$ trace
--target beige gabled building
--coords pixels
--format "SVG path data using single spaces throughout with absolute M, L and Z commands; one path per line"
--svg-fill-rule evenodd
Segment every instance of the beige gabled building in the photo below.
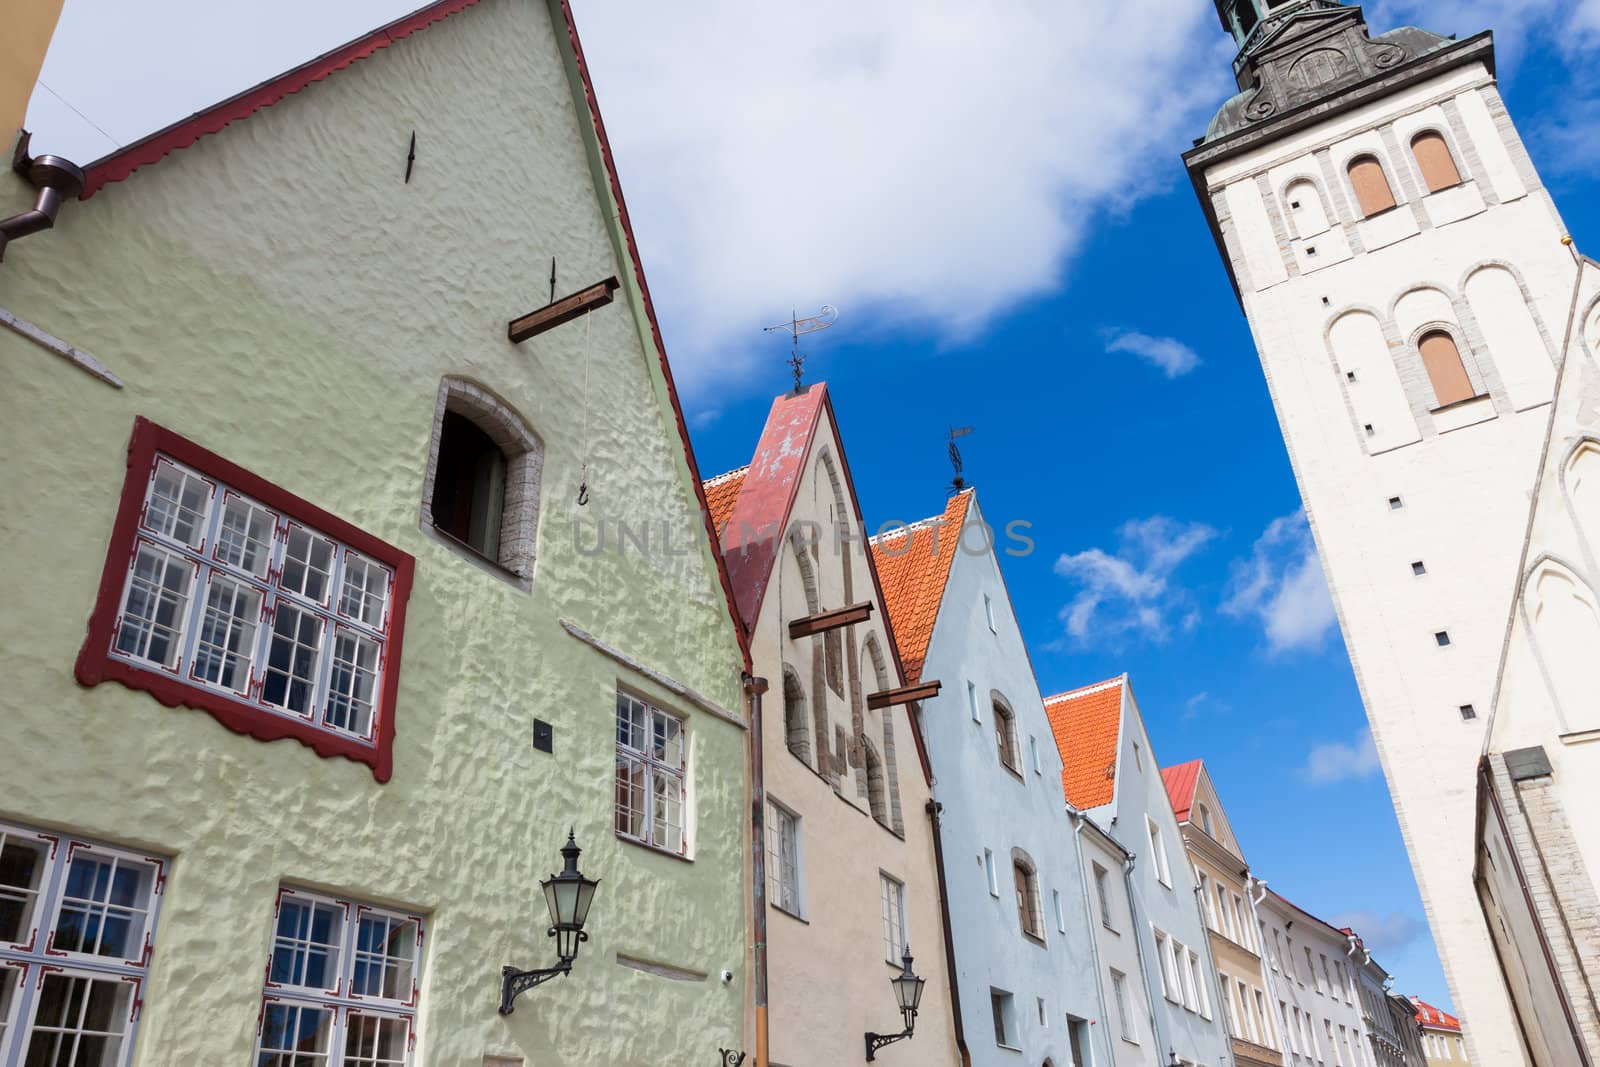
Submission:
M 1273 1028 L 1271 1003 L 1260 955 L 1260 930 L 1250 905 L 1251 872 L 1203 760 L 1194 760 L 1161 771 L 1180 827 L 1184 848 L 1194 872 L 1200 908 L 1208 933 L 1210 951 L 1237 1067 L 1282 1067 L 1284 1060 Z
M 825 384 L 776 397 L 749 466 L 709 480 L 705 488 L 757 674 L 770 682 L 760 721 L 753 726 L 755 840 L 764 851 L 755 918 L 757 1032 L 751 1036 L 755 1067 L 863 1063 L 866 1033 L 897 1035 L 904 1027 L 890 983 L 909 944 L 916 973 L 927 981 L 912 1036 L 875 1051 L 875 1063 L 946 1067 L 958 1063 L 930 780 L 915 705 L 901 699 L 905 677 Z

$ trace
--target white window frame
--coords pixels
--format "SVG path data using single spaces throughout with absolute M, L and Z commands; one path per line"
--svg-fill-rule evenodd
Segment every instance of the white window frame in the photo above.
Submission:
M 983 866 L 989 892 L 992 897 L 999 898 L 1000 892 L 993 851 L 985 847 L 983 855 Z
M 158 451 L 151 469 L 109 643 L 108 656 L 138 669 L 161 675 L 257 711 L 299 722 L 336 737 L 376 746 L 381 726 L 396 577 L 391 567 Z M 163 576 L 176 565 L 186 576 L 181 603 L 170 625 L 172 655 L 152 659 L 147 645 L 123 648 L 123 638 L 145 629 L 135 606 L 137 565 L 143 558 L 163 559 Z M 247 674 L 242 687 L 202 676 L 203 638 L 211 627 L 210 594 L 223 586 L 246 592 L 254 601 L 246 618 L 227 613 L 225 657 L 241 662 Z M 176 477 L 184 487 L 204 487 L 205 499 L 188 524 L 190 535 L 180 537 L 156 491 L 159 482 Z M 357 698 L 354 687 L 340 693 L 351 673 L 336 668 L 334 648 L 340 637 L 368 642 L 376 651 L 364 696 Z M 288 636 L 275 631 L 279 613 L 304 620 L 315 631 L 291 636 L 286 643 L 309 658 L 302 671 L 272 668 L 272 651 Z M 258 553 L 254 567 L 224 558 L 236 548 L 228 518 L 239 508 L 244 513 L 244 540 Z M 331 708 L 337 697 L 364 709 L 363 729 L 336 725 Z M 326 570 L 290 556 L 290 543 L 326 547 Z M 367 616 L 375 569 L 382 588 L 376 624 Z M 269 675 L 289 678 L 280 702 L 267 699 Z M 311 574 L 321 575 L 321 596 L 306 593 Z M 348 612 L 352 582 L 359 580 L 356 612 Z M 303 700 L 291 700 L 295 678 L 303 679 Z M 300 569 L 299 590 L 283 575 Z M 255 531 L 256 520 L 270 520 L 270 531 Z M 232 636 L 247 632 L 249 637 L 231 645 Z M 253 535 L 265 532 L 265 544 Z
M 289 886 L 281 886 L 273 906 L 271 934 L 252 1062 L 258 1062 L 263 1053 L 280 1050 L 264 1049 L 270 1017 L 277 1010 L 329 1012 L 331 1016 L 326 1060 L 318 1067 L 346 1067 L 352 1020 L 372 1018 L 405 1026 L 405 1056 L 399 1063 L 412 1067 L 417 1033 L 416 1021 L 423 967 L 427 920 L 420 914 L 374 906 L 354 899 L 337 897 Z M 334 986 L 329 989 L 273 981 L 274 963 L 282 936 L 278 925 L 285 901 L 314 908 L 325 908 L 342 917 L 335 953 Z M 410 960 L 411 986 L 404 999 L 355 992 L 358 957 L 373 956 L 362 949 L 361 926 L 366 921 L 397 922 L 401 928 L 414 924 L 415 932 Z M 390 957 L 379 955 L 385 968 Z
M 662 852 L 688 858 L 690 846 L 690 806 L 688 793 L 690 738 L 687 720 L 620 686 L 617 690 L 617 720 L 616 763 L 618 768 L 637 767 L 643 771 L 643 808 L 638 812 L 616 807 L 614 827 L 619 838 Z M 657 808 L 658 782 L 664 795 L 677 797 L 679 819 L 677 848 L 659 838 L 664 836 L 656 825 L 661 818 Z M 644 747 L 638 747 L 623 738 L 624 714 L 631 710 L 634 704 L 644 711 Z M 656 743 L 658 724 L 664 741 L 671 738 L 673 729 L 677 731 L 677 760 L 672 760 L 670 745 L 663 743 L 658 754 Z M 636 832 L 623 820 L 629 815 L 637 815 L 642 832 Z M 671 829 L 670 808 L 665 827 Z M 631 720 L 628 735 L 632 737 Z
M 969 703 L 971 721 L 975 723 L 981 723 L 981 716 L 980 705 L 977 694 L 977 688 L 975 682 L 967 681 L 967 691 Z
M 1223 1007 L 1227 1028 L 1232 1036 L 1242 1039 L 1246 1038 L 1246 1033 L 1241 1023 L 1236 1000 L 1232 993 L 1232 979 L 1228 974 L 1219 971 L 1217 977 L 1224 994 L 1223 999 Z
M 1152 851 L 1152 862 L 1159 882 L 1168 889 L 1174 887 L 1162 832 L 1153 818 L 1147 815 L 1146 818 L 1149 838 Z
M 902 967 L 902 958 L 909 936 L 907 921 L 905 884 L 886 872 L 880 871 L 880 899 L 885 945 L 885 961 L 896 967 Z
M 1166 933 L 1158 928 L 1152 927 L 1159 967 L 1163 997 L 1176 1004 L 1182 1004 L 1182 984 L 1177 965 L 1174 943 Z
M 1127 992 L 1127 976 L 1113 967 L 1109 971 L 1120 1024 L 1120 1035 L 1123 1040 L 1135 1045 L 1139 1044 L 1135 1021 L 1129 1008 Z
M 769 797 L 767 827 L 767 860 L 770 902 L 774 907 L 797 918 L 805 918 L 802 818 L 796 813 Z
M 1061 894 L 1059 889 L 1052 889 L 1052 904 L 1058 932 L 1062 934 L 1066 934 L 1065 916 Z
M 1019 1047 L 1011 1042 L 1020 1036 L 1017 1032 L 1019 1028 L 1015 1016 L 1014 994 L 991 987 L 991 1007 L 996 1025 L 995 1034 L 997 1046 L 1008 1049 L 1015 1049 Z
M 983 601 L 985 616 L 988 627 L 992 633 L 997 633 L 998 629 L 994 612 L 992 597 L 986 593 L 983 596 Z
M 1039 745 L 1037 735 L 1030 735 L 1029 739 L 1030 759 L 1033 772 L 1037 775 L 1042 776 L 1042 771 L 1039 750 Z
M 1093 871 L 1097 896 L 1100 907 L 1101 917 L 1101 923 L 1106 929 L 1116 932 L 1116 928 L 1112 920 L 1108 887 L 1109 871 L 1094 862 Z
M 137 1040 L 145 986 L 163 899 L 168 859 L 96 842 L 75 835 L 48 833 L 9 823 L 0 823 L 0 849 L 21 848 L 37 854 L 36 884 L 28 886 L 0 886 L 0 893 L 10 900 L 31 899 L 25 925 L 18 930 L 18 941 L 0 943 L 0 972 L 15 976 L 9 1013 L 0 1036 L 0 1063 L 20 1062 L 33 1039 L 42 1033 L 59 1032 L 116 1036 L 121 1044 L 110 1064 L 121 1067 L 131 1063 Z M 46 982 L 62 980 L 113 983 L 124 987 L 128 1014 L 120 1032 L 74 1029 L 64 1031 L 42 1025 L 37 1017 Z M 71 910 L 99 916 L 99 937 L 104 935 L 108 913 L 127 920 L 139 916 L 139 927 L 129 924 L 125 943 L 134 953 L 126 958 L 58 949 L 57 936 L 63 931 L 74 863 L 110 863 L 111 874 L 103 889 L 97 878 L 88 897 L 71 896 Z M 140 868 L 139 904 L 131 907 L 113 904 L 108 887 L 119 869 Z

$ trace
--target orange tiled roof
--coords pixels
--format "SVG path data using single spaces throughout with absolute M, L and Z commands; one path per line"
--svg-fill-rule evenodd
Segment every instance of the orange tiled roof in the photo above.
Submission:
M 749 465 L 706 480 L 703 485 L 713 526 L 719 537 L 731 516 L 749 470 Z
M 967 489 L 951 498 L 941 519 L 931 519 L 871 540 L 875 567 L 908 684 L 919 681 L 959 538 L 973 490 Z
M 1410 996 L 1410 1000 L 1418 1008 L 1418 1021 L 1426 1028 L 1453 1031 L 1459 1032 L 1462 1028 L 1458 1018 L 1426 1002 L 1415 996 Z
M 1179 822 L 1188 821 L 1203 764 L 1203 760 L 1194 760 L 1176 766 L 1162 769 L 1162 777 L 1176 816 Z
M 1047 698 L 1044 703 L 1063 762 L 1063 784 L 1067 800 L 1078 809 L 1090 809 L 1110 803 L 1113 799 L 1123 696 L 1126 675 L 1115 679 Z

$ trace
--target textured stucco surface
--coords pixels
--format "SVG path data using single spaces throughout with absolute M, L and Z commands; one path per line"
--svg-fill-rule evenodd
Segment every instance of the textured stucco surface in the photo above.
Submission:
M 129 385 L 117 392 L 8 333 L 0 334 L 0 437 L 8 458 L 0 526 L 4 687 L 0 746 L 9 756 L 0 815 L 173 855 L 135 1064 L 243 1064 L 250 1057 L 276 886 L 286 880 L 425 911 L 429 916 L 417 1063 L 479 1065 L 486 1053 L 525 1057 L 530 1065 L 708 1063 L 719 1045 L 736 1044 L 742 1025 L 744 731 L 682 702 L 562 632 L 562 618 L 736 712 L 741 657 L 654 360 L 625 301 L 517 347 L 505 341 L 506 320 L 544 303 L 550 255 L 558 256 L 563 291 L 632 270 L 617 258 L 585 148 L 589 116 L 578 113 L 548 8 L 535 0 L 486 0 L 63 211 L 58 229 L 13 245 L 0 272 L 0 305 L 105 360 Z M 70 672 L 96 592 L 135 415 L 150 417 L 417 557 L 400 683 L 393 781 L 380 787 L 364 765 L 318 756 L 296 742 L 260 743 L 116 685 L 79 689 Z M 477 380 L 514 404 L 546 444 L 538 554 L 530 593 L 474 565 L 418 529 L 419 503 L 439 382 L 447 373 Z M 692 757 L 692 863 L 651 853 L 612 836 L 614 692 L 621 682 L 687 718 Z M 543 966 L 551 960 L 536 880 L 553 872 L 568 825 L 576 825 L 586 872 L 603 880 L 575 974 L 524 997 L 509 1020 L 495 1015 L 500 965 Z M 673 553 L 618 552 L 578 552 L 570 523 L 581 514 L 588 548 L 598 519 L 669 530 Z M 616 965 L 619 953 L 711 976 L 680 983 Z M 0 213 L 32 200 L 11 174 L 0 177 Z M 533 718 L 554 723 L 555 755 L 532 752 Z M 592 501 L 580 514 L 573 503 L 585 453 Z M 413 128 L 419 153 L 411 184 L 400 181 Z
M 925 660 L 923 676 L 944 683 L 940 696 L 926 705 L 925 728 L 937 799 L 943 803 L 943 847 L 966 1040 L 975 1066 L 1014 1063 L 1019 1053 L 996 1045 L 990 1001 L 991 989 L 1012 993 L 1019 1032 L 1011 1043 L 1028 1063 L 1072 1064 L 1068 1016 L 1082 1024 L 1082 1041 L 1095 1040 L 1095 1057 L 1104 1057 L 1116 1024 L 1100 1018 L 1088 917 L 1083 906 L 1084 884 L 1062 790 L 1062 763 L 995 554 L 976 529 L 959 540 Z M 1023 935 L 1012 879 L 1013 848 L 1022 850 L 1036 866 L 1044 939 L 1042 944 Z M 1020 749 L 1020 778 L 999 761 L 993 705 L 997 698 L 1012 711 Z M 982 863 L 985 847 L 995 854 L 1001 896 L 991 896 Z M 985 521 L 975 498 L 966 516 L 969 529 Z M 968 702 L 968 682 L 976 687 L 979 721 L 974 722 Z M 984 612 L 984 595 L 990 596 L 996 627 L 991 631 Z M 1038 999 L 1044 1000 L 1047 1024 L 1039 1024 Z M 1062 924 L 1058 924 L 1053 894 L 1059 894 Z M 962 531 L 945 529 L 940 537 L 955 539 Z

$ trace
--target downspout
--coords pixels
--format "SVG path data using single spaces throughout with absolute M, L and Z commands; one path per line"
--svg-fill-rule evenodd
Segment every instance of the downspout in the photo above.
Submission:
M 1269 891 L 1267 882 L 1250 874 L 1247 895 L 1253 920 L 1256 924 L 1261 940 L 1262 979 L 1269 996 L 1268 1010 L 1270 1029 L 1277 1034 L 1278 1051 L 1286 1057 L 1289 1051 L 1289 1035 L 1285 1032 L 1288 1024 L 1282 1017 L 1271 1015 L 1272 1002 L 1282 1002 L 1280 991 L 1273 977 L 1273 970 L 1269 963 L 1264 924 L 1259 917 L 1259 909 Z
M 925 807 L 931 821 L 946 961 L 956 1040 L 962 1067 L 971 1067 L 971 1057 L 965 1038 L 949 904 L 944 861 L 940 815 L 943 805 L 931 798 Z
M 80 168 L 62 157 L 45 155 L 29 160 L 26 155 L 26 138 L 19 144 L 15 168 L 38 190 L 35 206 L 31 209 L 0 220 L 0 262 L 4 259 L 5 250 L 10 241 L 52 228 L 63 200 L 77 197 L 83 190 L 84 174 Z M 27 163 L 26 172 L 22 171 L 23 163 Z
M 1130 852 L 1123 865 L 1125 884 L 1129 902 L 1130 919 L 1140 970 L 1141 984 L 1145 990 L 1152 1035 L 1159 1057 L 1159 1046 L 1164 1042 L 1158 1020 L 1154 995 L 1149 979 L 1142 947 L 1144 943 L 1141 935 L 1141 922 L 1138 916 L 1137 898 L 1134 887 L 1132 874 L 1137 856 Z M 1169 1045 L 1169 1049 L 1176 1046 Z
M 1074 842 L 1084 890 L 1082 896 L 1083 906 L 1088 926 L 1088 935 L 1095 974 L 1095 985 L 1101 1020 L 1105 1023 L 1101 1028 L 1104 1033 L 1108 1062 L 1114 1065 L 1116 1060 L 1108 1009 L 1102 977 L 1104 970 L 1099 950 L 1091 897 L 1093 892 L 1080 838 L 1086 821 L 1086 816 L 1069 805 L 1067 810 L 1074 823 Z
M 762 729 L 762 696 L 769 688 L 768 680 L 745 672 L 742 677 L 749 708 L 750 790 L 752 842 L 753 911 L 752 918 L 753 974 L 752 978 L 754 1013 L 756 1067 L 768 1067 L 768 980 L 766 879 L 765 862 L 766 844 L 764 819 L 765 807 Z

